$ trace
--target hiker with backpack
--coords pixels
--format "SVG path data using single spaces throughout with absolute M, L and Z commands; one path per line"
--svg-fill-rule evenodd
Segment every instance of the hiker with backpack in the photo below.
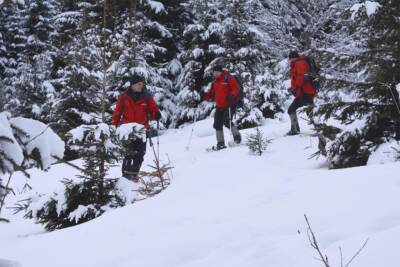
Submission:
M 290 64 L 291 86 L 291 91 L 295 98 L 288 110 L 290 118 L 291 124 L 291 128 L 287 135 L 296 135 L 300 133 L 300 129 L 297 116 L 297 109 L 304 106 L 314 104 L 314 98 L 317 93 L 317 89 L 314 80 L 319 70 L 315 63 L 313 59 L 305 55 L 301 55 L 296 51 L 291 51 L 289 55 Z
M 232 118 L 240 101 L 240 93 L 241 89 L 237 78 L 232 75 L 230 75 L 228 71 L 224 69 L 222 65 L 218 65 L 213 68 L 213 74 L 214 80 L 211 87 L 204 95 L 204 100 L 215 101 L 216 103 L 216 110 L 214 116 L 214 124 L 213 126 L 216 131 L 217 145 L 210 148 L 213 150 L 220 150 L 226 148 L 224 137 L 223 128 L 224 125 L 231 130 L 235 143 L 240 144 L 241 142 L 241 136 L 236 125 L 232 124 Z
M 118 127 L 119 125 L 127 123 L 136 123 L 144 125 L 146 129 L 150 130 L 149 123 L 150 120 L 161 120 L 161 114 L 157 105 L 152 95 L 146 91 L 143 77 L 139 75 L 133 75 L 130 80 L 130 86 L 119 96 L 112 120 L 112 124 Z M 146 150 L 146 141 L 144 141 L 140 138 L 137 138 L 129 144 L 130 153 L 124 157 L 122 168 L 122 176 L 134 182 L 139 182 L 138 173 L 142 164 Z

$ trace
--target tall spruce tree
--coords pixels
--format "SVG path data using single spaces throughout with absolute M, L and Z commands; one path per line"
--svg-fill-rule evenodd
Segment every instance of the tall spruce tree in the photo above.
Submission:
M 223 45 L 223 34 L 222 30 L 223 10 L 220 10 L 220 1 L 216 0 L 198 1 L 190 0 L 185 3 L 186 13 L 192 19 L 186 26 L 183 32 L 183 49 L 178 56 L 182 70 L 177 80 L 177 91 L 176 101 L 178 106 L 174 114 L 173 122 L 173 126 L 178 126 L 183 123 L 204 118 L 209 114 L 213 107 L 211 103 L 202 102 L 201 93 L 209 87 L 212 73 L 211 68 L 213 65 L 221 63 L 220 58 L 225 52 Z
M 17 55 L 17 71 L 15 75 L 13 83 L 19 103 L 17 109 L 19 114 L 26 117 L 32 117 L 44 121 L 48 121 L 48 115 L 50 111 L 50 106 L 55 97 L 55 92 L 52 83 L 52 72 L 55 49 L 52 43 L 52 35 L 54 31 L 52 20 L 58 11 L 58 1 L 48 0 L 26 0 L 24 11 L 20 13 L 21 24 L 25 40 L 22 51 Z

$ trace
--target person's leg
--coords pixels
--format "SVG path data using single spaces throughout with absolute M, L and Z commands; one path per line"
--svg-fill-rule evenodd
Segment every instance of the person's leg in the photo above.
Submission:
M 217 145 L 225 145 L 225 143 L 223 131 L 224 110 L 224 109 L 217 108 L 214 115 L 214 128 L 216 131 Z
M 231 107 L 230 109 L 231 111 L 229 115 L 229 109 L 226 109 L 226 111 L 224 114 L 224 123 L 225 127 L 230 128 L 231 131 L 235 142 L 239 144 L 241 143 L 241 136 L 237 126 L 233 123 L 233 118 L 236 111 L 236 109 L 235 107 Z
M 297 109 L 301 107 L 302 105 L 302 97 L 296 97 L 290 106 L 288 110 L 288 111 L 290 118 L 291 124 L 291 128 L 289 132 L 288 131 L 288 135 L 294 135 L 299 133 L 300 131 L 300 129 L 297 116 Z
M 146 142 L 145 142 L 138 138 L 134 142 L 134 148 L 135 152 L 133 156 L 133 163 L 132 167 L 133 177 L 137 182 L 138 180 L 138 174 L 144 160 L 144 156 L 146 152 Z
M 139 138 L 130 142 L 128 149 L 128 153 L 125 157 L 122 164 L 122 176 L 130 180 L 135 179 L 136 182 L 137 180 L 137 174 L 139 171 L 143 161 L 144 156 L 146 149 L 146 142 L 144 142 L 140 139 Z
M 128 179 L 131 179 L 132 177 L 132 176 L 131 172 L 133 163 L 133 159 L 131 155 L 126 155 L 123 160 L 122 167 L 122 176 Z

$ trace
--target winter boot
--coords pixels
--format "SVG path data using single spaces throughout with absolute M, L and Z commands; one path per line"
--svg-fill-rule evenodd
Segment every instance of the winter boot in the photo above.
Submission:
M 298 122 L 297 114 L 298 113 L 294 112 L 290 114 L 289 114 L 291 122 L 291 130 L 286 134 L 291 136 L 294 135 L 298 135 L 300 132 L 300 128 Z
M 218 151 L 224 149 L 226 149 L 227 148 L 225 144 L 225 143 L 218 142 L 217 145 L 212 147 L 211 150 L 214 151 Z
M 237 126 L 233 126 L 232 129 L 232 133 L 234 140 L 236 144 L 240 144 L 242 140 L 240 132 L 238 130 Z

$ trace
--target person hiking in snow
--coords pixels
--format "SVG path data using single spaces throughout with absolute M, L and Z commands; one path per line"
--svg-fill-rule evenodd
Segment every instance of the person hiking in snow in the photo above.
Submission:
M 311 68 L 305 55 L 301 55 L 296 51 L 291 51 L 289 55 L 290 64 L 291 86 L 291 91 L 295 98 L 288 110 L 288 113 L 290 117 L 291 125 L 291 130 L 286 134 L 291 135 L 296 135 L 300 133 L 300 129 L 297 116 L 297 109 L 304 106 L 314 104 L 314 98 L 317 93 L 316 89 L 308 75 L 310 72 Z
M 231 130 L 235 141 L 237 144 L 241 144 L 241 136 L 236 125 L 233 125 L 232 120 L 233 115 L 235 112 L 238 99 L 238 95 L 240 88 L 236 78 L 234 77 L 229 77 L 229 72 L 223 69 L 223 66 L 218 65 L 213 68 L 213 74 L 214 80 L 210 89 L 205 93 L 203 98 L 206 100 L 212 100 L 216 102 L 216 109 L 214 117 L 214 128 L 216 132 L 217 145 L 212 148 L 214 150 L 220 150 L 226 148 L 225 143 L 223 129 L 224 125 Z
M 127 123 L 135 123 L 142 124 L 147 129 L 149 129 L 149 120 L 155 120 L 159 121 L 161 117 L 161 114 L 157 105 L 154 100 L 153 96 L 145 90 L 144 78 L 138 75 L 134 75 L 130 80 L 130 85 L 126 90 L 126 91 L 119 96 L 112 120 L 112 124 L 118 127 L 119 125 Z M 132 154 L 125 156 L 122 166 L 122 176 L 135 182 L 139 182 L 138 173 L 143 161 L 146 150 L 146 141 L 144 141 L 140 138 L 136 138 L 129 146 Z

